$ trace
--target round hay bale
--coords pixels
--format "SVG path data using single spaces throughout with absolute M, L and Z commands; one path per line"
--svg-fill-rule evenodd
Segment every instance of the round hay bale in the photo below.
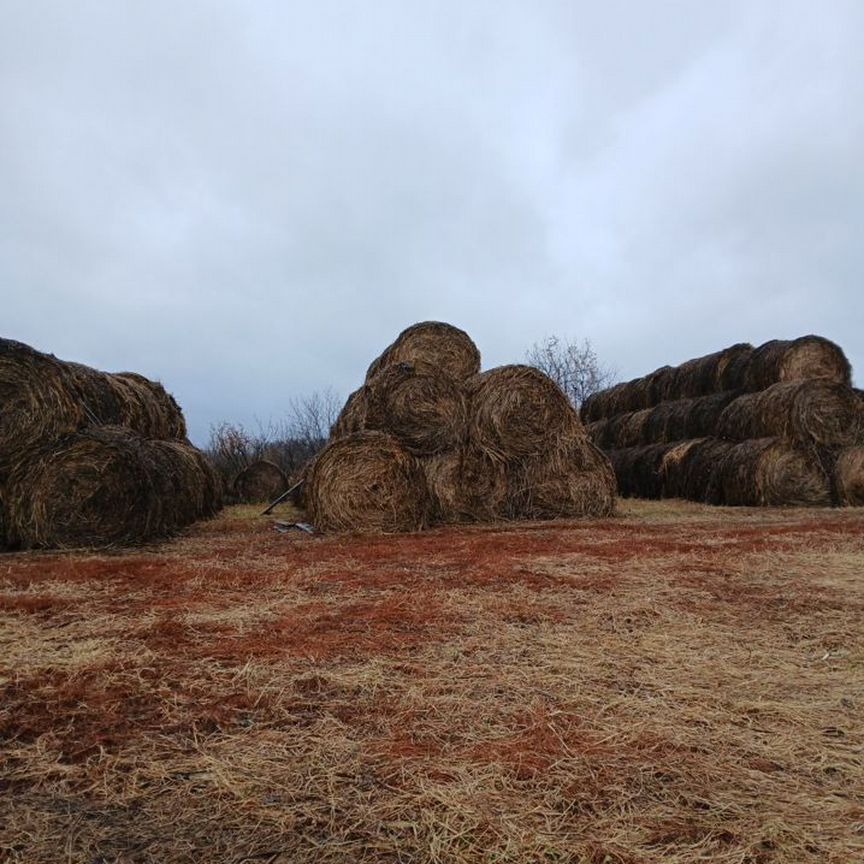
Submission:
M 831 492 L 829 481 L 816 458 L 807 452 L 778 439 L 767 438 L 744 441 L 733 445 L 718 461 L 712 474 L 706 498 L 711 503 L 733 506 L 830 506 Z
M 469 396 L 470 434 L 472 441 L 494 459 L 509 460 L 538 455 L 555 446 L 562 437 L 573 435 L 587 436 L 576 412 L 562 390 L 546 375 L 534 367 L 522 365 L 506 365 L 476 375 L 467 382 Z
M 366 387 L 361 387 L 350 394 L 336 420 L 330 430 L 330 438 L 333 439 L 342 437 L 364 429 L 367 409 L 366 398 Z
M 262 459 L 254 462 L 242 469 L 235 477 L 232 485 L 236 500 L 242 503 L 268 503 L 272 501 L 289 488 L 287 477 L 280 467 L 271 461 Z
M 369 367 L 366 377 L 367 382 L 383 369 L 396 363 L 423 361 L 439 369 L 457 381 L 463 381 L 480 371 L 480 352 L 466 332 L 448 323 L 429 321 L 414 324 L 402 331 L 397 338 Z
M 616 477 L 609 460 L 602 451 L 580 434 L 564 438 L 547 453 L 524 459 L 513 469 L 509 497 L 509 514 L 512 519 L 595 518 L 611 515 L 615 510 Z
M 615 473 L 618 491 L 623 497 L 636 497 L 654 499 L 663 497 L 664 491 L 661 469 L 663 458 L 676 444 L 661 443 L 608 451 L 604 454 L 608 457 Z
M 680 498 L 702 502 L 706 501 L 712 474 L 719 460 L 735 445 L 731 442 L 709 437 L 684 441 L 674 446 L 664 454 L 659 469 L 663 498 Z
M 853 446 L 839 451 L 834 467 L 834 476 L 840 503 L 845 506 L 864 506 L 864 446 Z
M 363 431 L 332 441 L 318 454 L 311 468 L 306 491 L 306 505 L 311 519 L 321 530 L 342 531 L 401 532 L 421 530 L 429 521 L 431 503 L 424 476 L 417 460 L 401 446 L 396 438 L 383 432 Z
M 740 396 L 728 404 L 719 416 L 715 433 L 721 437 L 736 440 L 776 437 L 804 445 L 829 446 L 844 446 L 860 443 L 864 434 L 864 407 L 848 386 L 823 380 L 783 381 L 764 390 Z
M 421 458 L 420 463 L 431 499 L 430 521 L 448 523 L 470 521 L 470 517 L 465 511 L 462 476 L 463 454 L 461 450 L 453 450 Z
M 389 433 L 395 436 L 406 449 L 415 455 L 424 456 L 455 449 L 464 442 L 467 432 L 467 406 L 463 387 L 446 373 L 427 363 L 416 361 L 386 366 L 366 384 L 366 407 L 365 428 Z
M 152 442 L 123 427 L 103 426 L 86 429 L 39 453 L 25 466 L 19 466 L 9 483 L 9 532 L 14 545 L 26 548 L 66 548 L 132 546 L 165 536 L 212 511 L 214 501 L 207 502 L 208 478 L 191 445 L 180 442 Z
M 779 382 L 812 379 L 821 379 L 833 383 L 851 385 L 851 366 L 841 348 L 829 340 L 819 336 L 810 335 L 791 340 L 772 340 L 754 349 L 747 365 L 746 374 L 746 390 L 759 391 Z
M 168 440 L 186 440 L 187 430 L 184 416 L 176 400 L 164 388 L 160 383 L 133 372 L 122 372 L 108 376 L 119 397 L 121 404 L 121 410 L 118 423 L 134 430 L 147 437 Z

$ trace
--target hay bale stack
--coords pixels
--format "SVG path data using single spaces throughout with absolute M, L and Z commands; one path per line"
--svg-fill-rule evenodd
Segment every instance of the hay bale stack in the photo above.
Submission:
M 730 403 L 718 418 L 715 434 L 731 440 L 740 440 L 777 437 L 804 445 L 845 446 L 858 442 L 864 432 L 864 411 L 860 402 L 848 386 L 823 380 L 806 380 L 777 383 L 759 392 L 742 395 Z
M 16 468 L 7 484 L 6 505 L 7 529 L 12 546 L 23 548 L 73 548 L 135 545 L 167 536 L 196 519 L 212 514 L 219 506 L 215 473 L 204 457 L 188 443 L 151 441 L 123 427 L 101 426 L 78 432 L 52 447 L 44 449 Z
M 431 503 L 423 473 L 416 458 L 403 449 L 395 437 L 383 432 L 365 430 L 331 441 L 312 463 L 305 493 L 306 506 L 314 523 L 323 530 L 343 531 L 360 530 L 378 532 L 416 531 L 426 526 L 430 520 Z
M 845 506 L 864 506 L 864 445 L 843 448 L 838 454 L 834 466 L 834 481 L 840 503 Z
M 832 498 L 829 480 L 819 464 L 809 453 L 778 439 L 768 438 L 743 441 L 732 446 L 719 461 L 712 473 L 705 499 L 710 503 L 738 506 L 831 506 Z
M 432 365 L 457 381 L 462 381 L 480 371 L 480 354 L 476 346 L 466 332 L 452 325 L 442 322 L 429 321 L 415 324 L 402 331 L 397 338 L 368 368 L 366 378 L 367 383 L 384 368 L 403 362 L 423 361 Z
M 558 444 L 559 440 L 570 435 L 587 437 L 574 409 L 561 389 L 547 376 L 536 368 L 523 365 L 508 365 L 495 368 L 472 377 L 467 383 L 471 414 L 470 429 L 472 441 L 492 458 L 506 461 L 540 455 Z
M 403 361 L 383 368 L 367 382 L 365 396 L 366 410 L 364 424 L 366 429 L 388 432 L 398 438 L 404 448 L 416 456 L 429 456 L 459 448 L 465 441 L 467 430 L 467 405 L 462 386 L 447 373 L 423 361 Z
M 253 503 L 270 502 L 274 500 L 288 488 L 288 480 L 282 469 L 270 460 L 262 459 L 254 462 L 244 468 L 235 476 L 232 486 L 235 499 L 242 503 Z

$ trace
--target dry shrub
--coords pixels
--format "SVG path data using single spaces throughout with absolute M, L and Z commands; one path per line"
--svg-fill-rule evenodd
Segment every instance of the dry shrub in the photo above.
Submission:
M 284 471 L 271 461 L 262 459 L 254 462 L 242 469 L 235 477 L 232 485 L 235 497 L 239 501 L 245 503 L 271 502 L 288 488 L 288 481 Z
M 614 512 L 616 485 L 615 475 L 607 456 L 581 434 L 575 434 L 560 440 L 549 452 L 524 459 L 513 468 L 509 485 L 509 516 L 519 519 L 542 519 L 609 516 Z
M 490 457 L 506 461 L 526 457 L 540 455 L 556 445 L 561 438 L 585 433 L 577 414 L 561 389 L 547 376 L 534 367 L 508 364 L 474 376 L 467 383 L 470 401 L 471 438 L 477 446 L 488 453 Z
M 777 439 L 765 438 L 744 441 L 732 446 L 718 462 L 712 474 L 706 497 L 708 503 L 741 506 L 785 505 L 790 506 L 829 506 L 832 502 L 830 483 L 818 461 L 812 454 Z
M 364 430 L 365 424 L 367 407 L 366 400 L 366 387 L 361 387 L 351 393 L 336 420 L 330 430 L 330 437 L 335 439 Z
M 467 405 L 462 386 L 448 374 L 423 361 L 406 362 L 387 366 L 370 379 L 366 386 L 366 410 L 365 427 L 372 430 L 385 431 L 395 436 L 408 451 L 420 457 L 455 449 L 464 443 L 467 431 Z
M 660 464 L 661 497 L 689 499 L 695 501 L 705 501 L 714 471 L 718 463 L 735 444 L 721 439 L 707 437 L 681 442 L 665 453 Z
M 854 446 L 840 450 L 834 468 L 834 476 L 840 503 L 847 506 L 864 506 L 864 446 Z
M 384 368 L 402 362 L 426 361 L 458 381 L 462 381 L 480 371 L 480 354 L 476 346 L 466 332 L 447 323 L 430 321 L 417 323 L 405 329 L 397 338 L 369 367 L 366 377 L 367 382 Z
M 55 548 L 100 547 L 133 545 L 169 535 L 194 520 L 213 514 L 221 505 L 217 477 L 204 456 L 189 444 L 177 441 L 150 441 L 123 427 L 104 426 L 88 428 L 45 450 L 18 467 L 9 480 L 7 499 L 8 530 L 12 544 L 26 548 L 46 547 Z
M 821 380 L 779 382 L 762 391 L 741 396 L 729 404 L 719 417 L 715 434 L 734 440 L 776 437 L 804 445 L 843 446 L 861 442 L 864 431 L 864 408 L 848 386 Z
M 311 467 L 305 493 L 305 502 L 312 521 L 323 530 L 345 531 L 354 530 L 381 532 L 415 531 L 425 527 L 429 520 L 431 503 L 424 476 L 417 459 L 403 449 L 396 438 L 383 432 L 363 431 L 332 441 L 318 454 Z

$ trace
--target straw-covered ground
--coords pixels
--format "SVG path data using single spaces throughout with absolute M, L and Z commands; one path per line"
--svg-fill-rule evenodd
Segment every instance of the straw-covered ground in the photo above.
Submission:
M 623 502 L 618 519 L 440 529 L 415 535 L 364 537 L 279 535 L 249 507 L 236 507 L 170 543 L 124 554 L 13 554 L 0 558 L 0 860 L 30 864 L 117 862 L 531 862 L 772 864 L 864 861 L 864 514 L 853 510 L 728 510 L 678 502 Z

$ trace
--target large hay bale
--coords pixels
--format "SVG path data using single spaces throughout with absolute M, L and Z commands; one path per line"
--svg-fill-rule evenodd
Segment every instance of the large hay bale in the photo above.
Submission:
M 830 483 L 818 460 L 810 453 L 779 439 L 766 438 L 745 441 L 735 444 L 719 459 L 712 474 L 705 499 L 710 503 L 734 506 L 828 506 L 832 503 Z
M 270 460 L 262 459 L 254 462 L 244 468 L 235 476 L 232 486 L 235 499 L 242 503 L 253 503 L 270 502 L 274 500 L 288 488 L 288 480 L 281 468 Z
M 13 545 L 25 548 L 58 548 L 103 547 L 135 545 L 169 535 L 185 525 L 218 509 L 216 478 L 210 465 L 189 443 L 150 441 L 123 427 L 104 426 L 87 428 L 34 455 L 26 464 L 19 465 L 9 480 L 7 500 L 8 531 Z
M 735 445 L 731 442 L 716 438 L 706 437 L 681 442 L 675 445 L 663 455 L 659 469 L 661 489 L 661 496 L 665 498 L 681 498 L 696 501 L 706 501 L 713 473 L 720 459 Z
M 339 438 L 364 429 L 367 409 L 366 390 L 365 386 L 357 389 L 350 394 L 336 420 L 330 430 L 330 438 Z
M 506 365 L 475 375 L 467 383 L 469 396 L 470 434 L 474 443 L 492 458 L 507 461 L 541 454 L 556 446 L 561 439 L 573 435 L 587 436 L 576 412 L 562 390 L 546 375 L 534 367 L 522 365 Z
M 833 383 L 851 385 L 851 366 L 842 349 L 834 343 L 820 336 L 810 335 L 791 340 L 771 340 L 755 349 L 746 365 L 746 389 L 753 392 L 764 389 L 778 382 L 811 379 L 822 379 Z
M 397 532 L 419 530 L 426 526 L 430 517 L 431 502 L 423 473 L 417 460 L 401 446 L 396 438 L 383 432 L 364 431 L 331 441 L 318 455 L 312 464 L 305 494 L 306 507 L 314 524 L 323 530 L 348 531 Z
M 777 383 L 759 392 L 742 395 L 730 403 L 719 416 L 715 434 L 732 440 L 776 437 L 804 445 L 827 446 L 843 446 L 861 443 L 864 435 L 864 407 L 848 386 L 823 380 L 803 380 Z
M 834 478 L 839 499 L 839 503 L 846 506 L 864 506 L 864 446 L 854 446 L 842 449 L 837 457 L 834 467 Z
M 436 367 L 458 381 L 462 381 L 480 371 L 480 354 L 475 344 L 464 330 L 443 322 L 428 321 L 414 324 L 402 331 L 397 338 L 369 367 L 366 377 L 367 382 L 384 368 L 402 362 L 424 361 Z
M 526 458 L 511 469 L 509 496 L 509 516 L 516 519 L 543 519 L 585 517 L 594 518 L 611 515 L 615 507 L 616 478 L 608 457 L 581 434 L 576 434 L 562 439 L 547 452 Z
M 172 395 L 168 393 L 160 383 L 133 372 L 122 372 L 109 375 L 111 382 L 118 392 L 121 400 L 121 412 L 118 420 L 119 424 L 134 430 L 147 437 L 166 440 L 185 440 L 187 435 L 186 423 L 181 409 Z
M 424 456 L 455 449 L 464 443 L 467 432 L 467 404 L 462 385 L 446 373 L 425 362 L 415 361 L 388 365 L 370 379 L 366 387 L 366 405 L 365 428 L 389 433 L 395 436 L 406 449 L 415 455 Z

